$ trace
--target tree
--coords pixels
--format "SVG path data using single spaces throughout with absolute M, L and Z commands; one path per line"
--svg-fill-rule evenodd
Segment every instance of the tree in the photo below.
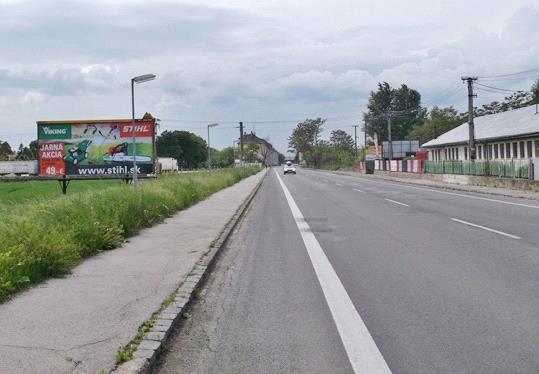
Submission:
M 538 105 L 539 103 L 539 79 L 537 79 L 534 83 L 531 88 L 532 98 L 532 103 L 536 105 Z
M 320 135 L 323 129 L 323 124 L 325 123 L 325 119 L 318 118 L 314 119 L 307 119 L 304 121 L 299 123 L 293 131 L 291 135 L 288 139 L 289 142 L 288 145 L 297 152 L 306 152 L 311 148 L 319 141 Z
M 407 139 L 414 140 L 419 140 L 421 144 L 433 139 L 446 132 L 458 126 L 467 120 L 455 110 L 452 106 L 444 108 L 440 108 L 436 106 L 429 112 L 427 117 L 421 125 L 417 126 L 408 134 Z
M 2 141 L 0 141 L 0 160 L 8 160 L 9 158 L 13 153 L 13 152 L 8 142 Z
M 219 151 L 211 149 L 213 150 L 211 156 L 213 165 L 224 168 L 225 167 L 231 167 L 234 163 L 234 157 L 235 149 L 232 147 L 226 147 Z
M 259 147 L 257 143 L 253 142 L 249 142 L 246 146 L 244 152 L 245 161 L 249 163 L 253 163 L 258 161 L 258 153 Z
M 180 167 L 190 169 L 201 167 L 207 161 L 207 145 L 204 139 L 193 133 L 186 131 L 164 131 L 161 135 L 157 137 L 156 143 L 157 153 L 158 157 L 172 157 L 176 159 Z
M 16 160 L 26 161 L 31 160 L 36 160 L 37 158 L 37 141 L 32 141 L 28 147 L 25 147 L 22 143 L 19 145 L 18 150 L 16 156 Z
M 354 152 L 355 143 L 352 137 L 348 133 L 343 130 L 338 129 L 331 132 L 330 138 L 330 142 L 332 146 L 336 149 L 349 152 Z
M 400 140 L 405 139 L 412 129 L 422 123 L 425 117 L 427 110 L 421 106 L 421 96 L 418 91 L 409 88 L 407 85 L 403 84 L 397 89 L 393 89 L 387 82 L 378 83 L 378 90 L 371 92 L 368 103 L 368 111 L 364 115 L 364 119 L 366 123 L 365 129 L 368 135 L 374 138 L 375 134 L 381 140 L 388 140 L 388 116 L 391 116 L 392 132 L 392 139 Z

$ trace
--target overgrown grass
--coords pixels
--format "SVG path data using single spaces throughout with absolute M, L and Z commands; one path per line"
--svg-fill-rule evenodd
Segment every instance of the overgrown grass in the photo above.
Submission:
M 258 168 L 240 168 L 215 171 L 211 177 L 202 173 L 166 175 L 156 180 L 147 180 L 142 183 L 138 192 L 134 192 L 131 186 L 116 186 L 63 196 L 47 200 L 39 199 L 13 205 L 8 209 L 0 209 L 0 301 L 17 291 L 31 284 L 47 278 L 65 274 L 83 258 L 94 255 L 101 251 L 115 248 L 121 245 L 124 239 L 135 234 L 142 228 L 151 226 L 179 211 L 207 197 L 213 193 L 257 172 Z
M 2 180 L 0 183 L 0 207 L 10 207 L 14 204 L 26 203 L 37 198 L 48 199 L 62 196 L 61 189 L 57 181 L 10 181 Z M 121 186 L 125 183 L 121 180 L 75 180 L 70 183 L 68 190 L 68 195 L 93 190 L 117 186 Z

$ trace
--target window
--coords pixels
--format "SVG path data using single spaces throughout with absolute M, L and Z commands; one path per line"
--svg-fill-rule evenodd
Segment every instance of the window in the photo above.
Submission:
M 504 159 L 505 157 L 505 146 L 504 144 L 500 144 L 500 158 Z
M 477 149 L 477 157 L 478 159 L 482 159 L 482 147 L 480 144 Z
M 510 143 L 505 143 L 506 152 L 506 156 L 507 158 L 511 158 L 511 148 Z
M 465 145 L 464 150 L 464 159 L 467 160 L 468 158 L 468 149 Z
M 482 148 L 484 148 L 483 158 L 486 159 L 488 159 L 488 146 L 486 145 Z
M 532 141 L 528 141 L 526 142 L 527 150 L 527 158 L 532 158 L 532 153 L 533 149 L 532 145 Z
M 488 159 L 492 159 L 493 155 L 493 145 L 491 144 L 489 145 L 488 146 Z
M 520 150 L 519 158 L 525 158 L 525 146 L 524 141 L 520 141 L 522 142 L 519 142 L 519 146 Z
M 518 149 L 517 144 L 516 142 L 512 142 L 513 146 L 512 158 L 518 158 Z
M 535 140 L 535 158 L 539 158 L 539 140 Z
M 494 158 L 497 159 L 499 158 L 499 149 L 498 144 L 495 144 L 494 147 Z
M 458 160 L 459 158 L 459 148 L 455 148 L 455 159 Z
M 447 149 L 444 149 L 444 160 L 447 160 L 448 158 Z

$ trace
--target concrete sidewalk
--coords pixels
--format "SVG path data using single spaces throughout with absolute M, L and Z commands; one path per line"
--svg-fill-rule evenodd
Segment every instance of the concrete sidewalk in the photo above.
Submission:
M 533 200 L 539 200 L 539 193 L 530 191 L 525 191 L 494 187 L 489 187 L 470 185 L 464 185 L 434 181 L 416 178 L 410 178 L 390 176 L 372 174 L 368 175 L 363 173 L 344 171 L 330 171 L 330 172 L 343 175 L 355 176 L 359 177 L 376 179 L 380 179 L 416 185 L 431 187 L 448 189 L 467 192 L 488 194 L 514 198 L 519 198 Z
M 266 174 L 261 172 L 215 194 L 203 201 L 167 220 L 162 224 L 144 230 L 121 247 L 86 260 L 73 270 L 72 274 L 62 279 L 51 279 L 20 294 L 0 307 L 0 373 L 99 373 L 102 369 L 107 373 L 115 366 L 115 355 L 118 348 L 128 343 L 135 335 L 139 326 L 157 310 L 164 299 L 179 286 L 199 259 L 203 256 L 239 207 Z

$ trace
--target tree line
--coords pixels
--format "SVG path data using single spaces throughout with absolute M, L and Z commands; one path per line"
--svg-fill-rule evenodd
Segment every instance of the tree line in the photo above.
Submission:
M 420 140 L 420 145 L 458 126 L 467 121 L 468 112 L 459 113 L 453 106 L 445 107 L 435 106 L 429 110 L 422 106 L 420 93 L 404 84 L 397 88 L 393 88 L 386 81 L 378 84 L 377 90 L 371 91 L 368 101 L 367 110 L 363 115 L 364 125 L 363 129 L 371 139 L 370 144 L 377 138 L 379 145 L 384 140 L 388 140 L 388 117 L 391 117 L 392 140 Z M 288 139 L 288 146 L 297 152 L 301 153 L 306 164 L 317 168 L 326 167 L 330 168 L 353 167 L 357 159 L 354 147 L 354 139 L 349 134 L 342 130 L 332 130 L 329 141 L 321 139 L 325 118 L 307 119 L 298 124 Z M 502 102 L 494 101 L 474 109 L 474 117 L 498 113 L 539 103 L 539 80 L 536 80 L 529 91 L 517 92 L 505 97 Z

